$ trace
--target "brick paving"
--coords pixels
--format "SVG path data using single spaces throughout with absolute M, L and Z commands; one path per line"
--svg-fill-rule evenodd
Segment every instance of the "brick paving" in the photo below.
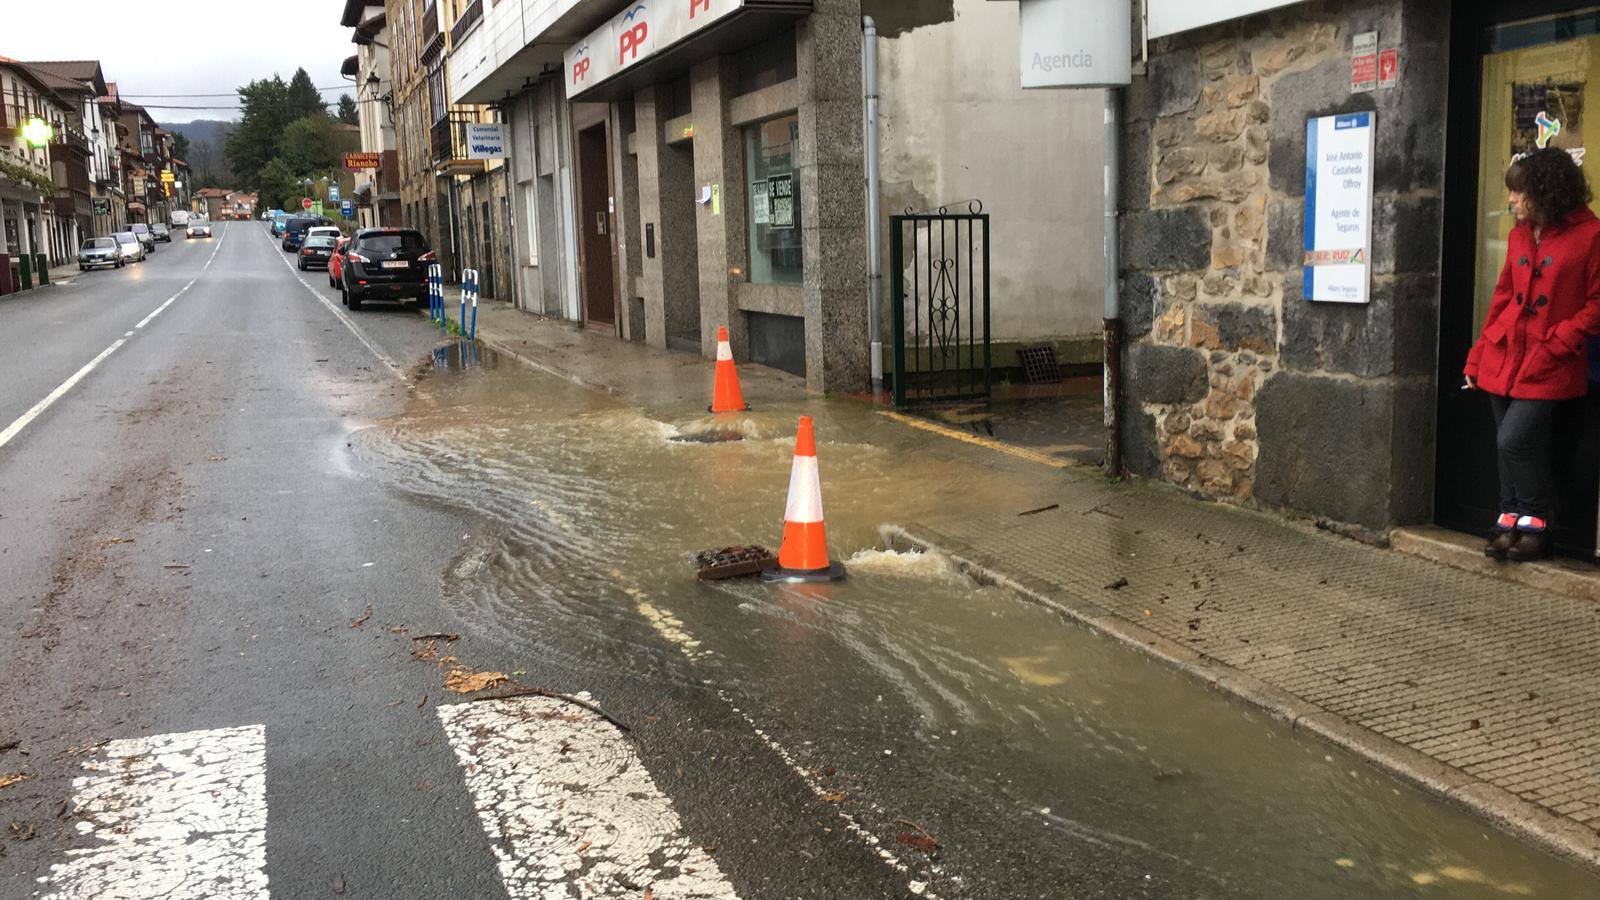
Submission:
M 1039 506 L 1059 502 L 1059 509 L 1022 518 L 1009 511 L 908 524 L 906 532 L 1003 576 L 1087 619 L 1107 615 L 1138 626 L 1279 690 L 1523 800 L 1600 836 L 1600 606 L 1371 547 L 1262 515 L 1190 500 L 1170 491 L 1040 474 Z

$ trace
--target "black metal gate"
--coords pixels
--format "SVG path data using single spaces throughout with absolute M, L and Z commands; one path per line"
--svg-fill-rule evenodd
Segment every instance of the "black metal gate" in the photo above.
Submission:
M 893 392 L 897 407 L 919 402 L 987 399 L 991 393 L 989 219 L 978 200 L 970 202 L 966 213 L 952 213 L 944 206 L 933 212 L 890 216 L 891 276 L 894 363 Z

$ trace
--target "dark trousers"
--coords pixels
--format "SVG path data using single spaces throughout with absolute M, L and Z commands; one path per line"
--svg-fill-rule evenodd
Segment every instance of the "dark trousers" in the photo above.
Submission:
M 1501 512 L 1550 519 L 1555 512 L 1556 490 L 1551 461 L 1551 453 L 1554 413 L 1560 401 L 1518 399 L 1489 395 L 1496 424 Z

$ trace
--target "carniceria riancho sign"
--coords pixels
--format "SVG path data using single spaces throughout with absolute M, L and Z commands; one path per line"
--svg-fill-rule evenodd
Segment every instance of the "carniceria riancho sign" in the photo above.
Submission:
M 1375 143 L 1375 113 L 1367 111 L 1308 119 L 1305 196 L 1303 296 L 1306 300 L 1351 303 L 1368 303 L 1370 291 L 1371 229 Z
M 498 159 L 507 157 L 505 128 L 504 123 L 467 123 L 467 159 Z
M 1021 88 L 1117 87 L 1130 85 L 1132 52 L 1130 0 L 1020 0 L 1020 54 Z

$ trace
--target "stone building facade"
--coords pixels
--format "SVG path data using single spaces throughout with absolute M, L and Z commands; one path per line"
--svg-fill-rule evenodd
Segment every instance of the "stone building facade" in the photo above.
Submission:
M 1123 442 L 1126 467 L 1139 474 L 1164 478 L 1206 497 L 1292 509 L 1374 529 L 1428 520 L 1432 499 L 1445 126 L 1449 5 L 1445 0 L 1322 0 L 1152 41 L 1148 70 L 1125 94 L 1121 292 L 1127 335 Z M 1309 303 L 1301 297 L 1307 118 L 1364 110 L 1375 111 L 1377 124 L 1370 304 Z M 1405 47 L 1398 82 L 1387 91 L 1351 92 L 1351 36 L 1371 30 Z

